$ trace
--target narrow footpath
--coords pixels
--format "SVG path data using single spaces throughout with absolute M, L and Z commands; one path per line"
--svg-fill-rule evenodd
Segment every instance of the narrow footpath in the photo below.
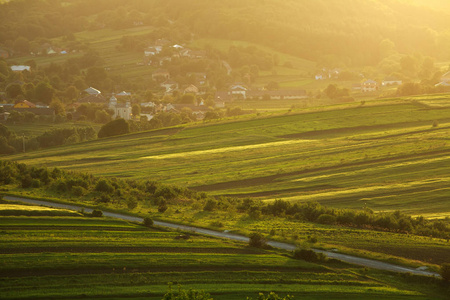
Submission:
M 324 253 L 327 257 L 337 259 L 347 263 L 353 264 L 376 269 L 395 272 L 406 273 L 410 273 L 416 275 L 441 277 L 438 273 L 400 266 L 371 259 L 362 258 L 358 257 L 324 250 L 314 249 L 317 252 Z M 224 232 L 190 226 L 171 223 L 155 220 L 153 224 L 160 226 L 178 230 L 194 232 L 206 235 L 248 243 L 249 239 L 248 237 L 228 232 Z M 4 200 L 18 201 L 36 205 L 80 211 L 82 209 L 88 213 L 92 212 L 92 209 L 77 205 L 64 204 L 60 203 L 9 196 L 3 196 Z M 103 216 L 135 222 L 143 223 L 143 218 L 105 211 L 103 211 Z M 285 250 L 292 251 L 296 249 L 296 246 L 292 244 L 274 241 L 268 241 L 268 245 L 277 248 Z

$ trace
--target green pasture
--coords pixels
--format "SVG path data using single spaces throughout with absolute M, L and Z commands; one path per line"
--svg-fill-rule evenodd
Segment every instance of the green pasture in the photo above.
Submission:
M 0 269 L 0 292 L 2 299 L 72 299 L 76 298 L 91 299 L 103 298 L 114 299 L 160 299 L 169 289 L 168 283 L 173 283 L 172 288 L 175 292 L 180 284 L 183 289 L 203 290 L 211 294 L 214 299 L 245 299 L 249 296 L 256 297 L 259 292 L 276 292 L 283 295 L 290 294 L 300 299 L 340 299 L 344 297 L 350 299 L 445 299 L 445 291 L 435 279 L 410 276 L 401 276 L 391 273 L 366 270 L 337 262 L 328 262 L 317 264 L 292 259 L 287 253 L 249 248 L 240 243 L 193 235 L 187 240 L 175 239 L 181 233 L 164 231 L 118 220 L 103 218 L 35 217 L 0 217 L 0 228 L 2 235 Z M 54 226 L 54 230 L 49 230 L 49 226 Z
M 450 192 L 448 185 L 449 180 L 450 148 L 448 137 L 450 126 L 450 108 L 426 108 L 421 104 L 407 100 L 376 101 L 367 105 L 349 104 L 327 108 L 296 110 L 282 114 L 269 113 L 241 118 L 187 125 L 169 130 L 150 131 L 10 156 L 8 159 L 35 165 L 60 168 L 107 176 L 152 180 L 189 187 L 216 195 L 230 195 L 238 197 L 250 197 L 266 201 L 281 199 L 293 201 L 306 201 L 313 200 L 331 206 L 342 208 L 360 208 L 366 206 L 377 211 L 401 210 L 409 214 L 444 217 L 449 215 L 450 207 L 447 200 Z M 436 128 L 431 125 L 436 121 L 440 124 Z

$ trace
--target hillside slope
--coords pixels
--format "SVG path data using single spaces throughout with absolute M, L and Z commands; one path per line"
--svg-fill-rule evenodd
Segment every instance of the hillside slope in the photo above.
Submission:
M 448 167 L 450 163 L 450 147 L 448 135 L 450 129 L 449 108 L 424 109 L 422 105 L 402 100 L 391 100 L 372 104 L 368 106 L 350 105 L 343 107 L 332 107 L 324 111 L 306 111 L 284 115 L 262 116 L 180 127 L 169 130 L 145 132 L 83 143 L 75 145 L 10 156 L 9 159 L 33 165 L 42 165 L 86 172 L 100 175 L 147 179 L 185 186 L 217 195 L 233 195 L 239 197 L 255 197 L 262 200 L 283 199 L 293 201 L 303 201 L 314 200 L 334 207 L 359 208 L 366 206 L 378 211 L 402 210 L 412 214 L 424 214 L 430 216 L 448 216 L 450 212 L 448 201 Z

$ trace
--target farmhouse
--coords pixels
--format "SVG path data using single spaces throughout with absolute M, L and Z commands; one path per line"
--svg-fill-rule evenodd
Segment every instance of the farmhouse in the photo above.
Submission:
M 402 80 L 400 80 L 396 78 L 392 77 L 390 77 L 386 78 L 386 79 L 382 81 L 382 86 L 389 86 L 396 85 L 400 85 L 402 84 Z
M 14 108 L 36 108 L 36 105 L 35 104 L 30 102 L 26 100 L 22 100 L 24 101 L 17 102 L 13 107 Z
M 31 67 L 30 66 L 22 65 L 14 65 L 10 67 L 13 72 L 21 72 L 27 70 L 25 71 L 30 71 L 31 69 Z
M 14 111 L 16 111 L 22 113 L 27 112 L 32 113 L 36 115 L 45 115 L 54 116 L 55 114 L 55 110 L 46 106 L 40 106 L 30 102 L 26 100 L 24 100 L 12 105 L 3 105 L 4 111 L 8 114 L 2 117 L 7 118 L 8 118 L 9 114 L 9 112 Z
M 102 93 L 98 90 L 92 87 L 90 87 L 84 90 L 87 94 L 96 96 Z
M 377 91 L 378 89 L 378 83 L 375 81 L 370 79 L 365 81 L 364 81 L 361 86 L 361 90 L 364 92 L 370 92 Z
M 199 89 L 194 85 L 190 84 L 192 85 L 190 85 L 184 89 L 184 94 L 197 94 L 199 93 Z

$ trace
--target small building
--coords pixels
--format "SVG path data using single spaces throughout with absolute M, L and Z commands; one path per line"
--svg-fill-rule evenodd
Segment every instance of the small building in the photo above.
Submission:
M 22 65 L 14 65 L 10 67 L 13 72 L 21 72 L 26 70 L 27 71 L 31 71 L 31 67 L 30 66 Z
M 173 90 L 178 88 L 178 86 L 177 82 L 176 82 L 172 80 L 167 80 L 162 83 L 161 82 L 161 87 L 164 87 L 166 90 L 167 93 L 169 90 Z
M 184 94 L 195 94 L 195 95 L 199 93 L 199 91 L 198 87 L 195 87 L 197 86 L 190 84 L 192 85 L 190 85 L 184 89 Z
M 118 97 L 130 97 L 131 95 L 131 93 L 123 91 L 115 95 Z
M 361 84 L 361 88 L 362 92 L 373 92 L 378 90 L 378 83 L 375 81 L 370 79 L 365 81 Z
M 400 80 L 396 78 L 392 77 L 390 77 L 386 78 L 386 79 L 382 81 L 382 86 L 388 86 L 401 85 L 403 83 L 402 80 Z
M 445 73 L 443 76 L 442 74 L 441 81 L 442 82 L 450 83 L 450 72 Z
M 10 113 L 8 112 L 3 112 L 1 113 L 0 114 L 0 122 L 6 122 L 10 115 Z
M 22 100 L 24 101 L 17 102 L 13 107 L 14 108 L 36 108 L 36 105 L 35 104 L 30 102 L 26 100 Z
M 94 95 L 95 96 L 100 94 L 102 93 L 98 90 L 92 87 L 90 87 L 84 90 L 84 91 L 90 95 Z
M 238 96 L 236 97 L 240 98 L 246 99 L 247 88 L 244 86 L 239 84 L 235 84 L 230 87 L 230 91 L 231 95 Z

